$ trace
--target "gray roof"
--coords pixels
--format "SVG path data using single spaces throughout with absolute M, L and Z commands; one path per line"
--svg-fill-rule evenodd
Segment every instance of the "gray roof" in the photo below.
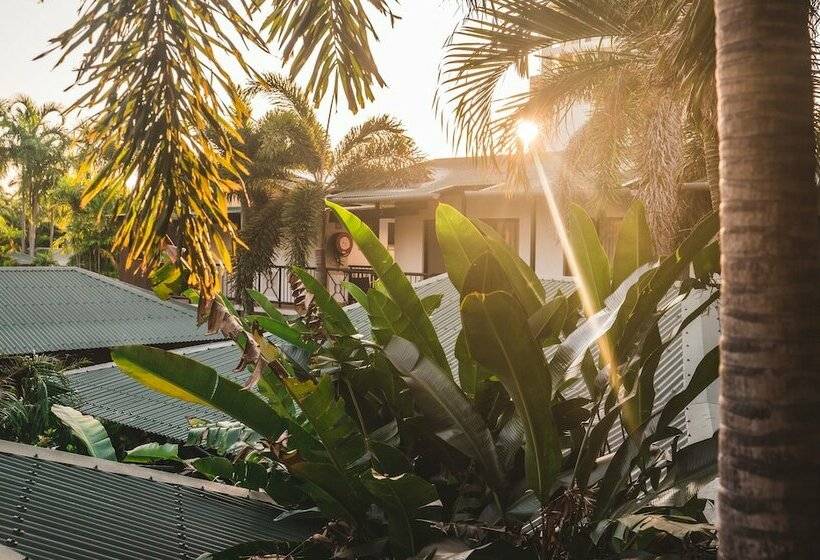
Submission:
M 120 372 L 112 363 L 76 370 L 67 377 L 82 403 L 77 407 L 87 414 L 183 441 L 187 432 L 187 418 L 200 418 L 212 421 L 228 419 L 223 413 L 212 409 L 173 399 L 149 390 Z M 444 274 L 414 284 L 416 290 L 421 297 L 433 294 L 443 294 L 441 306 L 430 316 L 452 368 L 457 370 L 457 362 L 454 355 L 455 342 L 461 328 L 458 293 Z M 662 406 L 673 395 L 681 390 L 684 384 L 682 343 L 679 337 L 664 353 L 655 379 L 656 393 L 656 406 Z M 247 372 L 234 372 L 233 368 L 240 358 L 239 350 L 229 342 L 188 348 L 177 351 L 211 366 L 219 373 L 241 383 L 247 378 Z M 366 336 L 370 336 L 370 324 L 365 310 L 357 304 L 344 308 L 359 331 Z M 660 327 L 663 338 L 673 333 L 682 320 L 679 303 L 665 315 Z M 575 290 L 572 280 L 543 280 L 548 299 L 560 291 L 566 295 Z M 611 440 L 613 445 L 620 436 L 619 430 L 613 432 Z M 580 395 L 584 390 L 581 383 L 573 389 Z M 683 416 L 674 425 L 683 430 Z
M 81 401 L 77 409 L 93 416 L 150 433 L 182 441 L 186 438 L 188 430 L 188 419 L 193 418 L 216 421 L 229 419 L 225 414 L 212 408 L 178 400 L 148 389 L 143 385 L 120 371 L 114 364 L 109 363 L 73 370 L 66 375 L 70 385 Z M 240 352 L 232 341 L 226 341 L 205 345 L 199 345 L 174 351 L 185 355 L 213 368 L 221 375 L 242 383 L 247 379 L 248 373 L 233 371 L 240 358 Z
M 147 290 L 79 268 L 54 266 L 50 267 L 0 267 L 0 297 L 5 307 L 0 317 L 0 355 L 7 355 L 94 349 L 137 343 L 154 344 L 175 344 L 216 340 L 195 324 L 195 310 L 192 306 L 171 301 L 163 301 Z
M 284 511 L 273 505 L 265 495 L 243 489 L 135 466 L 8 442 L 0 441 L 0 546 L 0 557 L 36 560 L 167 560 L 193 559 L 205 552 L 215 552 L 246 541 L 296 539 L 300 536 L 273 525 L 273 520 Z
M 432 177 L 428 182 L 374 189 L 351 190 L 332 195 L 331 199 L 340 204 L 345 205 L 388 203 L 428 200 L 450 191 L 464 191 L 468 193 L 479 193 L 506 196 L 510 194 L 504 186 L 506 179 L 505 158 L 501 155 L 493 161 L 481 158 L 464 157 L 433 159 L 426 163 Z M 548 174 L 553 178 L 557 174 L 561 159 L 559 153 L 547 153 L 540 156 Z M 536 172 L 533 166 L 527 173 L 531 181 L 536 180 Z

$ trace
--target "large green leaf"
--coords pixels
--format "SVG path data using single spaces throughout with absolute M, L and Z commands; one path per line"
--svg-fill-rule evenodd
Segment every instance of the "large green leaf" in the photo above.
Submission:
M 715 348 L 702 359 L 686 388 L 671 398 L 660 412 L 631 432 L 616 452 L 606 471 L 599 490 L 593 518 L 598 520 L 611 516 L 612 510 L 616 504 L 617 496 L 624 486 L 631 471 L 632 462 L 646 446 L 657 440 L 662 438 L 671 422 L 707 387 L 717 378 L 719 367 L 719 349 Z
M 247 289 L 248 294 L 270 318 L 280 322 L 286 324 L 286 320 L 284 316 L 270 301 L 264 294 L 252 289 Z M 245 310 L 245 313 L 247 313 L 254 310 Z
M 464 298 L 461 308 L 462 322 L 469 350 L 475 359 L 499 377 L 512 398 L 525 427 L 526 455 L 526 469 L 528 484 L 544 500 L 560 467 L 561 458 L 558 437 L 548 404 L 551 399 L 551 383 L 547 365 L 540 345 L 534 340 L 527 324 L 527 316 L 517 300 L 506 292 L 493 292 L 489 294 L 471 294 Z
M 150 347 L 136 345 L 113 348 L 111 352 L 112 358 L 120 370 L 149 388 L 172 397 L 197 404 L 209 406 L 220 410 L 259 433 L 275 440 L 288 428 L 287 422 L 281 418 L 262 400 L 252 392 L 244 390 L 240 385 L 218 375 L 214 369 L 182 355 Z
M 643 264 L 655 260 L 655 252 L 650 231 L 646 219 L 644 206 L 640 201 L 634 200 L 628 209 L 623 219 L 620 229 L 613 259 L 612 280 L 612 290 L 620 285 L 632 272 Z
M 677 249 L 675 253 L 663 259 L 660 264 L 646 281 L 646 286 L 641 288 L 639 296 L 631 313 L 626 321 L 618 341 L 618 355 L 626 355 L 631 347 L 641 340 L 646 331 L 653 323 L 647 319 L 652 315 L 657 313 L 658 305 L 669 292 L 692 261 L 710 242 L 718 232 L 719 224 L 718 215 L 713 212 L 702 219 L 695 227 L 688 237 Z
M 472 221 L 460 213 L 454 207 L 440 203 L 436 212 L 436 224 L 437 236 L 448 275 L 455 286 L 463 296 L 476 289 L 476 284 L 489 281 L 506 284 L 528 313 L 532 313 L 543 304 L 544 288 L 531 269 L 504 242 L 492 228 L 478 221 Z M 489 259 L 488 255 L 492 257 L 476 270 L 476 266 L 480 259 Z M 473 280 L 468 283 L 468 279 L 472 274 Z
M 511 247 L 504 239 L 496 229 L 476 218 L 474 222 L 476 226 L 487 238 L 490 249 L 504 270 L 509 271 L 509 277 L 522 304 L 530 314 L 538 305 L 544 303 L 545 295 L 545 288 L 530 265 L 519 256 L 517 247 Z M 513 274 L 514 269 L 518 274 Z
M 306 462 L 289 465 L 289 471 L 304 482 L 304 489 L 318 505 L 321 511 L 331 519 L 338 519 L 354 525 L 362 522 L 370 498 L 363 489 L 361 484 L 355 485 L 348 483 L 352 480 L 330 463 Z
M 488 252 L 488 246 L 485 238 L 471 221 L 451 206 L 446 204 L 439 204 L 436 210 L 435 226 L 438 241 L 449 278 L 459 292 L 463 294 L 464 282 L 470 269 L 478 258 Z
M 309 273 L 300 267 L 292 267 L 293 274 L 297 276 L 304 286 L 306 290 L 313 295 L 313 301 L 318 307 L 321 312 L 321 317 L 326 330 L 331 334 L 344 335 L 352 335 L 356 334 L 356 330 L 347 314 L 343 310 L 336 300 L 331 295 L 324 286 Z
M 269 333 L 272 334 L 288 343 L 311 352 L 317 348 L 314 343 L 305 341 L 298 330 L 287 324 L 263 315 L 248 315 L 245 320 L 251 323 L 256 322 L 260 328 Z
M 84 444 L 89 454 L 93 457 L 115 461 L 117 460 L 116 453 L 105 429 L 99 421 L 92 416 L 84 414 L 70 407 L 57 404 L 51 406 L 52 413 L 64 424 L 69 427 L 73 435 Z
M 313 380 L 301 381 L 291 378 L 283 380 L 285 385 L 309 421 L 312 428 L 321 441 L 327 452 L 327 459 L 334 464 L 339 471 L 344 472 L 356 463 L 361 463 L 366 451 L 364 437 L 354 421 L 346 412 L 344 402 L 334 394 L 334 388 L 330 375 L 323 375 L 317 384 Z
M 501 484 L 503 479 L 496 450 L 491 433 L 482 418 L 473 408 L 461 389 L 433 362 L 420 354 L 413 344 L 401 337 L 393 337 L 384 349 L 384 353 L 405 380 L 418 406 L 424 414 L 425 425 L 439 437 L 460 451 L 480 465 L 484 474 L 492 485 L 497 486 Z
M 394 335 L 412 339 L 412 324 L 390 297 L 377 289 L 371 288 L 368 293 L 368 314 L 374 339 L 380 344 L 385 345 Z
M 565 338 L 551 359 L 550 366 L 554 376 L 553 383 L 556 384 L 563 379 L 570 369 L 580 363 L 588 349 L 610 329 L 615 322 L 631 288 L 643 278 L 654 266 L 650 264 L 645 264 L 630 274 L 619 287 L 606 298 L 603 303 L 603 308 L 587 319 Z
M 126 452 L 126 456 L 122 462 L 139 463 L 151 463 L 164 460 L 175 461 L 181 461 L 178 444 L 168 443 L 162 444 L 155 442 L 151 442 L 136 447 Z
M 327 206 L 332 209 L 343 224 L 378 276 L 383 288 L 411 324 L 413 329 L 409 339 L 417 345 L 421 352 L 439 365 L 443 370 L 452 375 L 446 356 L 437 335 L 420 299 L 405 274 L 395 262 L 390 254 L 366 224 L 356 216 L 344 208 L 330 201 L 326 201 Z
M 435 487 L 430 483 L 419 477 L 408 473 L 394 477 L 384 476 L 371 471 L 362 475 L 362 481 L 384 513 L 387 519 L 391 548 L 403 558 L 412 556 L 425 544 L 424 533 L 429 523 L 421 524 L 418 520 L 435 520 L 442 505 Z
M 718 437 L 716 433 L 711 438 L 691 444 L 675 452 L 671 463 L 663 479 L 656 488 L 650 489 L 639 497 L 619 507 L 615 515 L 619 516 L 637 512 L 646 506 L 659 507 L 683 507 L 689 500 L 697 495 L 699 491 L 716 478 L 717 474 L 718 444 Z
M 594 224 L 583 208 L 574 203 L 569 206 L 566 218 L 567 235 L 578 267 L 578 271 L 573 271 L 576 276 L 576 283 L 580 284 L 579 290 L 585 293 L 589 298 L 596 311 L 601 308 L 606 297 L 610 291 L 610 272 L 609 261 L 599 238 Z

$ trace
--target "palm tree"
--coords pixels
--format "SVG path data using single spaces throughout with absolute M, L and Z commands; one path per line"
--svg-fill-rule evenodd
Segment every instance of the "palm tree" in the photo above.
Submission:
M 385 85 L 371 53 L 370 42 L 376 38 L 369 11 L 392 22 L 394 17 L 389 0 L 342 2 L 335 0 L 303 0 L 282 2 L 271 0 L 137 0 L 131 1 L 89 0 L 81 4 L 78 21 L 52 41 L 62 64 L 70 54 L 83 49 L 75 80 L 88 86 L 72 107 L 88 109 L 89 165 L 97 154 L 110 154 L 108 163 L 95 166 L 98 171 L 86 194 L 86 201 L 131 178 L 137 178 L 114 244 L 127 253 L 126 265 L 152 269 L 162 264 L 163 244 L 172 223 L 182 223 L 180 246 L 191 268 L 191 279 L 209 299 L 218 292 L 221 267 L 230 256 L 217 231 L 233 239 L 238 232 L 227 212 L 227 199 L 242 193 L 241 178 L 246 157 L 235 145 L 243 120 L 231 112 L 239 89 L 223 64 L 226 58 L 235 60 L 250 77 L 256 77 L 237 45 L 250 45 L 267 52 L 269 42 L 278 45 L 292 77 L 305 73 L 314 104 L 329 94 L 334 101 L 342 94 L 353 112 L 374 98 L 373 88 Z
M 246 143 L 250 157 L 249 174 L 245 179 L 251 203 L 247 224 L 243 226 L 242 238 L 248 249 L 240 249 L 236 259 L 235 291 L 243 298 L 256 273 L 267 270 L 271 265 L 278 249 L 284 246 L 286 259 L 293 264 L 304 266 L 308 263 L 310 251 L 315 247 L 320 280 L 326 282 L 324 233 L 325 223 L 323 201 L 327 195 L 349 189 L 363 189 L 395 184 L 406 184 L 426 179 L 427 173 L 423 166 L 421 153 L 400 122 L 389 116 L 376 116 L 351 129 L 336 146 L 332 146 L 328 132 L 319 120 L 306 92 L 281 75 L 266 74 L 252 84 L 250 94 L 266 94 L 274 108 L 250 128 Z
M 9 102 L 4 112 L 0 117 L 0 160 L 12 164 L 18 172 L 18 181 L 22 207 L 23 220 L 27 221 L 29 253 L 34 258 L 36 250 L 36 229 L 38 224 L 41 199 L 54 185 L 64 170 L 68 140 L 60 107 L 50 103 L 38 105 L 30 98 L 25 96 L 18 96 Z M 21 251 L 25 251 L 25 239 L 21 237 Z M 23 224 L 23 235 L 24 237 L 26 228 Z
M 807 559 L 820 557 L 820 454 L 820 275 L 815 148 L 812 128 L 813 102 L 808 5 L 804 2 L 756 0 L 716 0 L 718 124 L 720 140 L 722 249 L 720 487 L 719 506 L 721 558 L 729 559 Z
M 701 209 L 690 207 L 681 184 L 706 177 L 715 210 L 719 202 L 714 115 L 714 81 L 710 73 L 709 53 L 695 52 L 692 43 L 701 40 L 711 21 L 711 0 L 662 0 L 650 3 L 638 0 L 548 2 L 543 0 L 504 0 L 477 4 L 450 41 L 444 63 L 439 101 L 451 103 L 454 110 L 454 139 L 473 152 L 492 154 L 516 151 L 515 124 L 522 119 L 536 120 L 559 129 L 580 106 L 587 107 L 588 119 L 573 133 L 564 157 L 563 192 L 595 209 L 619 197 L 625 169 L 637 173 L 637 195 L 645 201 L 655 238 L 668 248 L 676 246 L 679 236 Z M 494 97 L 495 87 L 510 68 L 528 72 L 528 56 L 535 54 L 542 62 L 541 70 L 531 81 L 530 92 L 501 102 Z M 707 44 L 712 33 L 705 33 Z

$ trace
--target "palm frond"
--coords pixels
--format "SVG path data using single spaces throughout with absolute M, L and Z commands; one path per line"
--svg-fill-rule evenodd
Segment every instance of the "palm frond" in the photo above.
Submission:
M 253 287 L 256 276 L 267 271 L 273 266 L 277 252 L 281 244 L 283 229 L 282 225 L 284 198 L 283 192 L 271 183 L 249 183 L 247 189 L 251 204 L 240 236 L 245 246 L 238 248 L 235 258 L 232 286 L 235 297 L 243 303 L 244 309 L 249 309 L 250 302 L 246 290 Z
M 317 242 L 323 217 L 325 190 L 324 185 L 319 183 L 301 182 L 289 191 L 285 199 L 282 217 L 287 237 L 287 258 L 289 263 L 303 267 L 307 266 L 310 253 L 315 247 Z
M 448 105 L 453 107 L 454 128 L 450 133 L 455 144 L 465 147 L 468 152 L 483 155 L 492 154 L 496 151 L 492 127 L 497 86 L 509 69 L 516 69 L 520 72 L 527 70 L 527 59 L 530 55 L 551 47 L 587 40 L 600 40 L 619 35 L 627 24 L 622 0 L 600 0 L 594 1 L 566 0 L 557 3 L 544 0 L 495 0 L 476 4 L 449 41 L 442 67 L 436 106 L 442 111 Z
M 139 259 L 142 268 L 151 269 L 160 263 L 162 242 L 174 221 L 181 223 L 179 244 L 192 271 L 192 278 L 209 298 L 218 291 L 219 263 L 230 264 L 224 245 L 211 243 L 220 230 L 232 238 L 237 232 L 227 213 L 227 197 L 243 190 L 239 180 L 243 156 L 233 145 L 240 123 L 231 111 L 231 101 L 238 97 L 229 72 L 219 63 L 222 52 L 235 59 L 252 76 L 234 39 L 266 49 L 265 42 L 249 23 L 251 8 L 256 5 L 250 0 L 212 0 L 208 2 L 189 0 L 135 0 L 129 3 L 110 0 L 87 0 L 81 7 L 79 21 L 53 40 L 54 50 L 62 51 L 58 64 L 90 42 L 90 48 L 83 54 L 77 72 L 77 82 L 88 87 L 72 107 L 91 111 L 87 129 L 92 159 L 103 154 L 111 158 L 100 163 L 98 172 L 85 195 L 85 203 L 113 185 L 136 179 L 114 246 L 127 252 L 126 264 L 131 268 Z
M 381 115 L 369 119 L 363 123 L 351 129 L 339 143 L 334 153 L 335 190 L 371 188 L 388 185 L 395 185 L 417 183 L 428 179 L 429 172 L 423 162 L 423 155 L 413 139 L 408 135 L 404 126 L 400 121 L 388 115 Z
M 365 6 L 369 6 L 392 22 L 394 18 L 390 0 L 374 0 L 350 2 L 341 0 L 312 0 L 308 2 L 295 2 L 283 0 L 271 0 L 272 10 L 263 22 L 262 29 L 269 34 L 269 40 L 277 42 L 281 48 L 283 61 L 290 66 L 290 76 L 293 80 L 305 69 L 310 60 L 315 62 L 307 83 L 307 89 L 313 93 L 313 102 L 318 105 L 328 92 L 329 88 L 334 102 L 341 90 L 347 100 L 348 108 L 355 113 L 374 97 L 373 86 L 383 87 L 385 83 L 379 72 L 370 47 L 370 41 L 378 39 Z

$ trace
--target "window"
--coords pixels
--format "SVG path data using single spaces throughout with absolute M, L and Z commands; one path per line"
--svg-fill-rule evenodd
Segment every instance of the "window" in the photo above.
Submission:
M 394 255 L 395 247 L 395 219 L 391 218 L 387 219 L 383 218 L 379 220 L 379 230 L 378 230 L 380 242 L 387 248 L 391 255 Z
M 481 218 L 481 221 L 493 228 L 516 253 L 518 253 L 518 248 L 519 220 L 515 218 Z

